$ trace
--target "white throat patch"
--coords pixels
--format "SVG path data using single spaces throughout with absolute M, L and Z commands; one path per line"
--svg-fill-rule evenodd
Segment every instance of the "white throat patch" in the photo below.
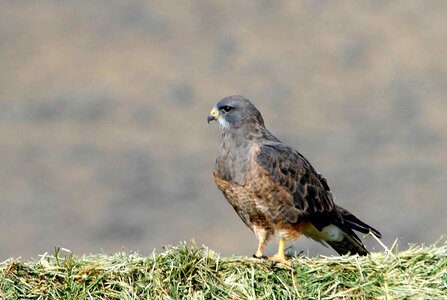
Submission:
M 224 118 L 220 117 L 218 119 L 219 125 L 222 129 L 229 128 L 230 125 L 229 124 Z

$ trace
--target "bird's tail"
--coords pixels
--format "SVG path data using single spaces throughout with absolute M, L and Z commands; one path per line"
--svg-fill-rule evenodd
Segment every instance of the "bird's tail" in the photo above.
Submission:
M 344 255 L 349 253 L 352 254 L 356 254 L 364 256 L 370 253 L 365 249 L 365 247 L 358 237 L 354 232 L 349 233 L 345 232 L 345 235 L 343 239 L 339 241 L 326 241 L 326 243 L 330 246 L 340 255 Z
M 380 232 L 372 227 L 365 223 L 360 220 L 347 210 L 342 207 L 337 205 L 337 209 L 340 213 L 343 219 L 345 224 L 350 228 L 365 234 L 371 233 L 375 235 L 376 237 L 381 238 L 382 236 Z
M 352 254 L 365 255 L 369 254 L 359 237 L 355 234 L 353 230 L 366 234 L 370 233 L 375 235 L 376 237 L 381 238 L 381 233 L 377 230 L 368 225 L 360 220 L 347 210 L 337 205 L 337 208 L 341 215 L 343 220 L 343 225 L 339 226 L 343 233 L 343 239 L 338 241 L 326 241 L 335 251 L 341 255 L 344 255 L 348 253 Z

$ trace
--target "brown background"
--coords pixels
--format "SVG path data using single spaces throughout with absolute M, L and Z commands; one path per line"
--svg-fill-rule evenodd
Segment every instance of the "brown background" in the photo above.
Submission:
M 175 1 L 3 1 L 0 8 L 0 260 L 13 256 L 29 258 L 61 246 L 73 250 L 76 254 L 133 250 L 147 254 L 165 244 L 194 239 L 224 254 L 252 255 L 257 244 L 253 235 L 237 217 L 215 186 L 211 175 L 219 139 L 219 128 L 206 125 L 206 116 L 215 102 L 227 95 L 242 94 L 253 100 L 263 114 L 267 125 L 280 139 L 297 147 L 328 180 L 340 204 L 349 208 L 365 221 L 381 230 L 387 246 L 399 237 L 402 250 L 409 243 L 432 243 L 446 233 L 447 151 L 447 1 L 441 1 Z M 313 255 L 335 253 L 314 242 L 303 238 L 293 244 L 296 250 Z M 370 240 L 368 244 L 371 249 L 382 250 L 377 243 Z

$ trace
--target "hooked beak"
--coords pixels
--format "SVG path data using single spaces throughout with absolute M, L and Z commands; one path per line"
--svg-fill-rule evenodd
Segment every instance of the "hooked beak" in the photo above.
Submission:
M 218 110 L 214 107 L 211 111 L 207 118 L 207 122 L 208 124 L 212 121 L 214 121 L 218 119 L 219 118 L 219 114 Z

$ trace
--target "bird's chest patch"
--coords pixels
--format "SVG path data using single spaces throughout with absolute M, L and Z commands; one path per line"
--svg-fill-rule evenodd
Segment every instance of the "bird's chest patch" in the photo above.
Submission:
M 221 190 L 226 198 L 246 224 L 250 227 L 253 222 L 263 218 L 262 216 L 258 201 L 255 200 L 257 196 L 251 183 L 258 175 L 254 169 L 256 162 L 256 156 L 259 149 L 255 144 L 239 152 L 229 152 L 223 153 L 216 161 L 216 167 L 213 173 L 217 187 Z
M 225 147 L 222 149 L 221 154 L 216 160 L 215 171 L 219 177 L 223 180 L 231 182 L 233 184 L 244 185 L 246 181 L 250 180 L 253 174 L 253 167 L 255 166 L 257 153 L 259 152 L 259 146 L 252 144 L 254 145 L 247 144 L 247 145 L 240 147 L 236 149 L 225 149 Z
M 291 212 L 288 210 L 293 209 L 290 197 L 281 187 L 275 185 L 270 179 L 265 169 L 259 166 L 257 162 L 257 157 L 259 150 L 259 146 L 255 145 L 244 152 L 245 156 L 234 157 L 234 160 L 225 157 L 221 160 L 216 160 L 216 169 L 214 172 L 214 176 L 216 184 L 241 218 L 249 227 L 260 226 L 273 233 L 275 227 L 285 222 L 296 222 L 297 217 L 294 211 Z

